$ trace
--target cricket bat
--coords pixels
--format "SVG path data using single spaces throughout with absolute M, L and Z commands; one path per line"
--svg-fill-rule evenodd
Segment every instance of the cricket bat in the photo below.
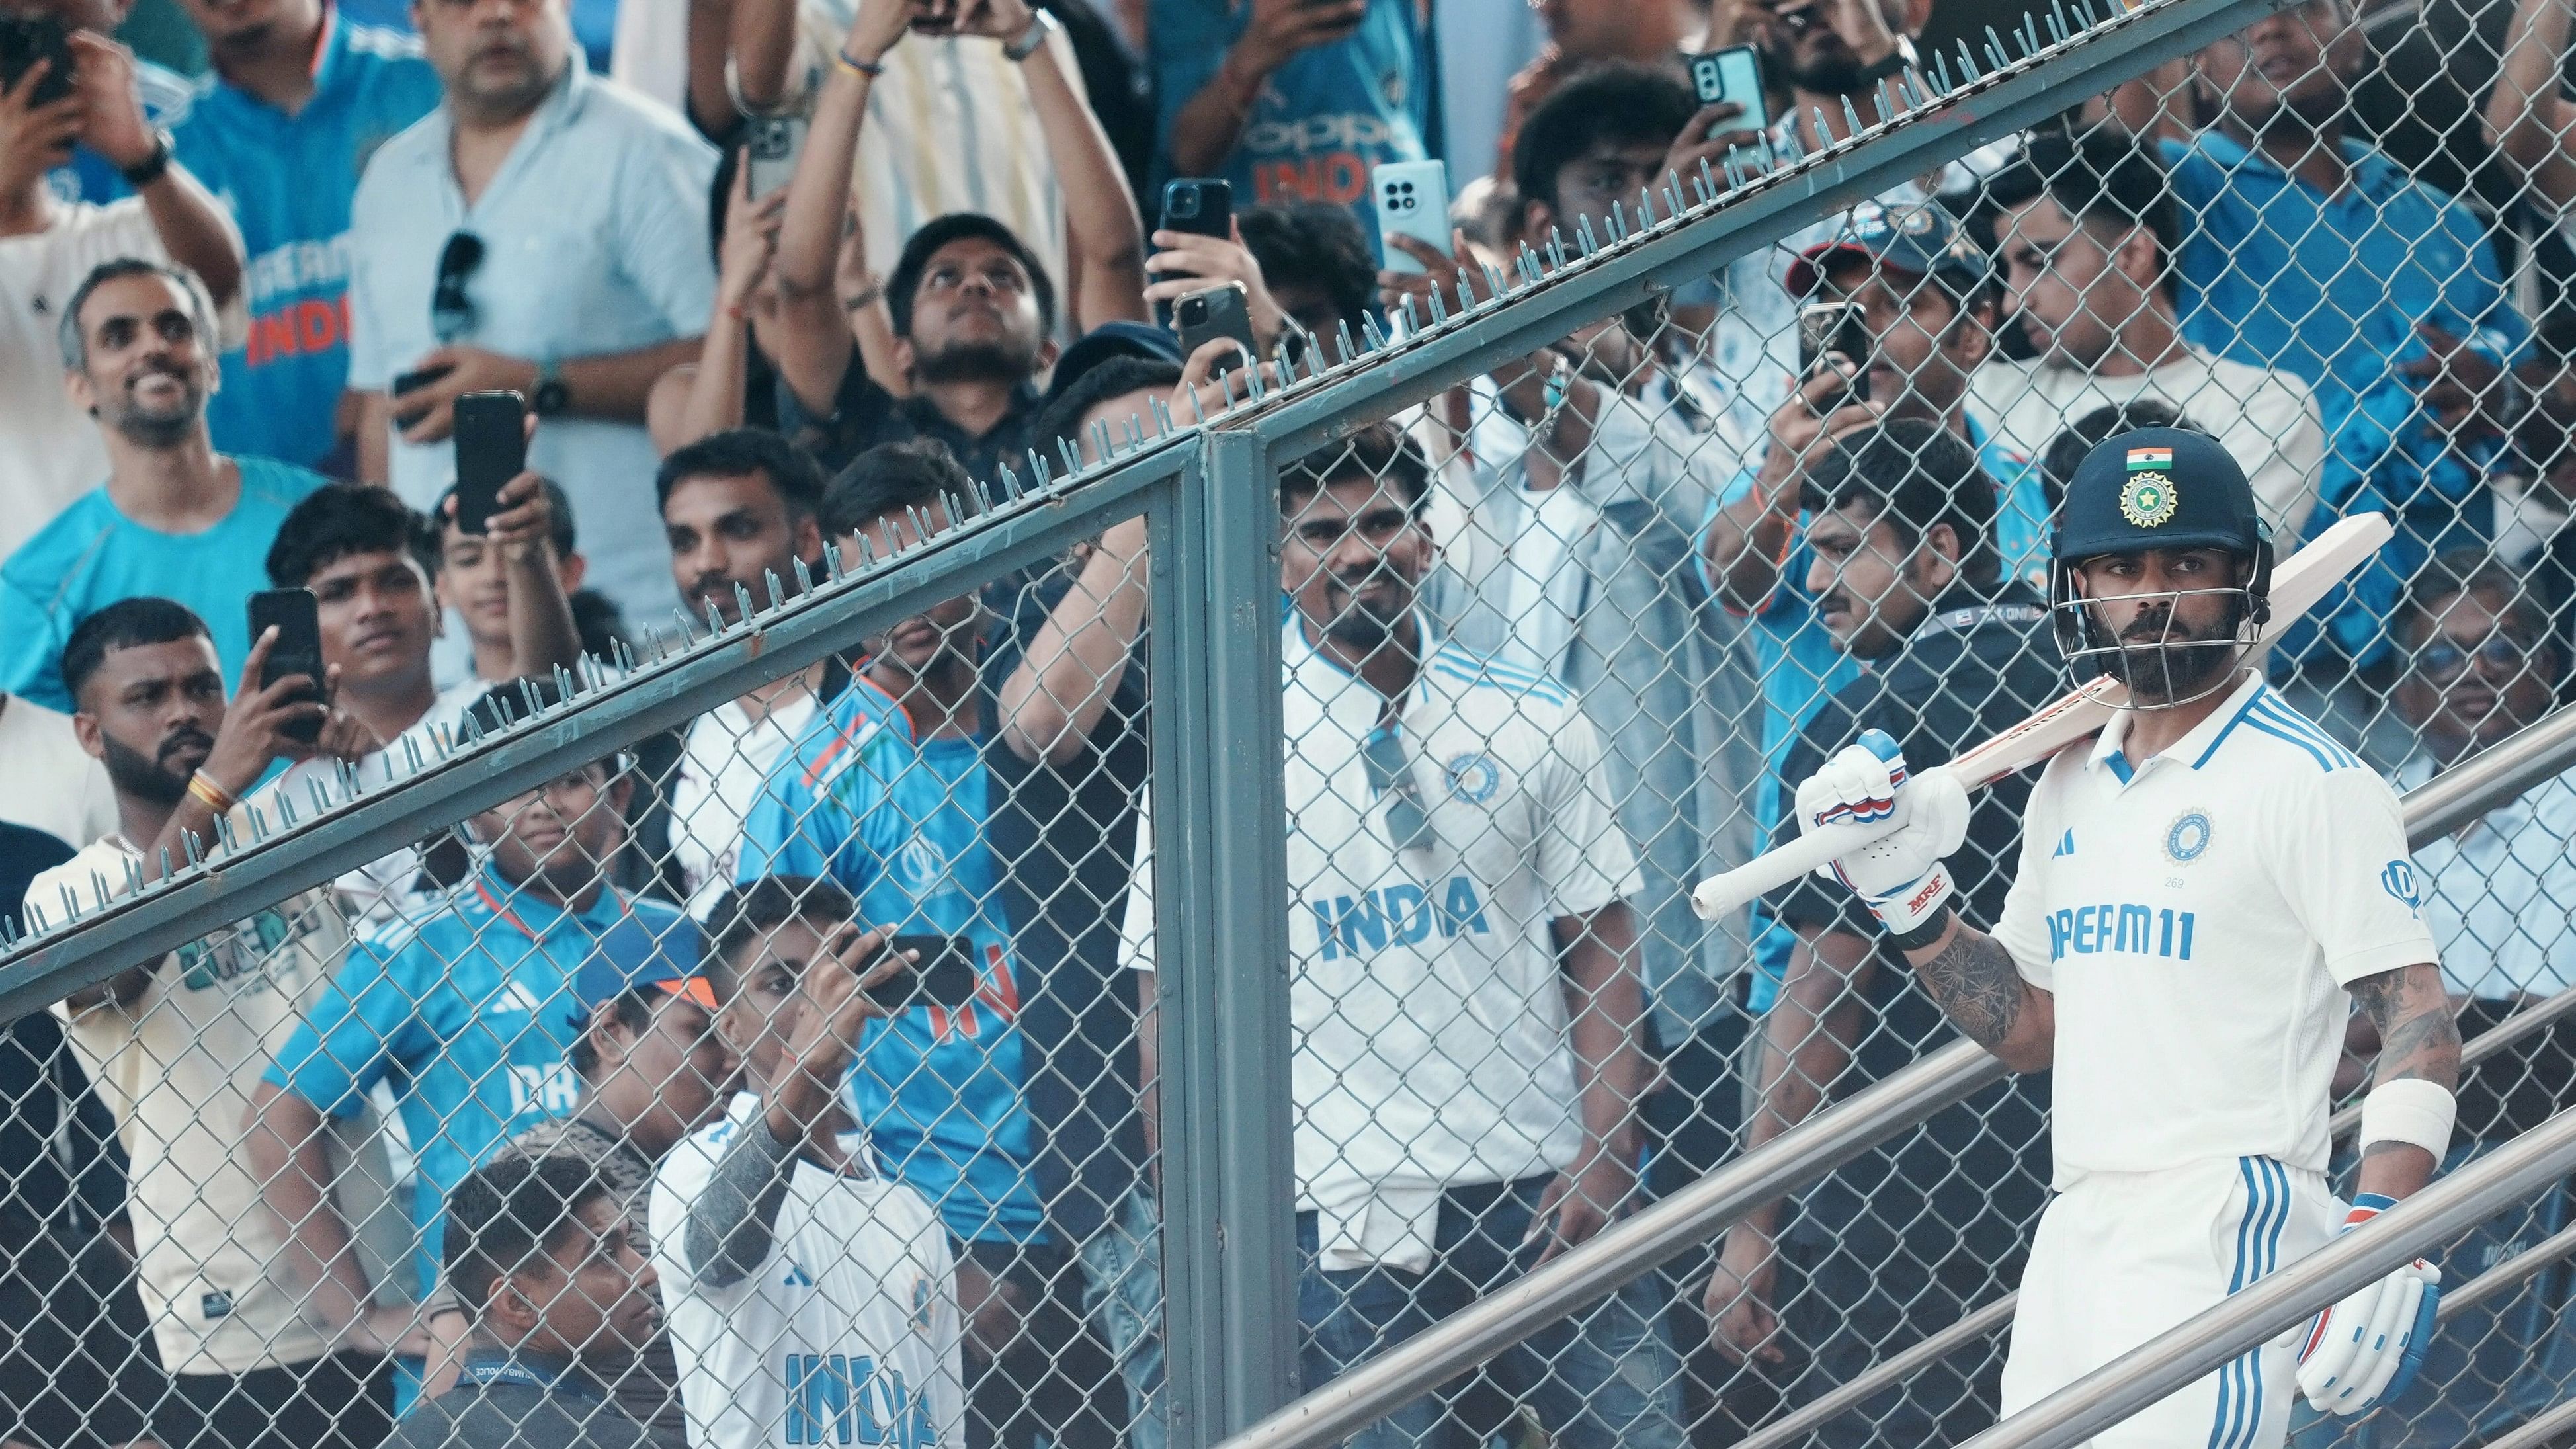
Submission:
M 2127 700 L 2127 688 L 2107 675 L 2095 677 L 2009 729 L 1940 766 L 1972 792 L 2040 762 L 2069 745 L 2093 736 Z M 2270 612 L 2247 662 L 2259 664 L 2264 650 L 2391 537 L 2394 530 L 2382 513 L 2355 514 L 2340 520 L 2276 567 L 2269 594 Z M 1692 907 L 1703 920 L 1715 920 L 1849 851 L 1895 830 L 1894 820 L 1838 824 L 1809 832 L 1734 869 L 1701 881 L 1692 892 Z

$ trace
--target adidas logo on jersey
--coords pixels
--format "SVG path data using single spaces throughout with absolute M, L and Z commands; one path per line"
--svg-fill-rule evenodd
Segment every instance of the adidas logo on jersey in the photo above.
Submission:
M 782 1281 L 782 1287 L 815 1287 L 815 1281 L 811 1274 L 800 1265 L 791 1260 Z
M 2076 852 L 2074 835 L 2070 826 L 2064 834 L 2053 853 L 2052 858 L 2064 858 L 2073 856 Z

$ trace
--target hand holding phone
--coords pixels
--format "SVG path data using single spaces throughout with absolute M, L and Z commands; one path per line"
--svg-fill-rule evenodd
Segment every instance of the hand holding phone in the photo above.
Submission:
M 1820 302 L 1804 305 L 1799 312 L 1799 374 L 1802 384 L 1815 378 L 1820 372 L 1835 368 L 1832 359 L 1838 357 L 1853 370 L 1846 387 L 1823 398 L 1814 409 L 1821 416 L 1869 399 L 1869 365 L 1875 344 L 1860 307 L 1845 302 Z
M 488 519 L 498 510 L 502 487 L 525 470 L 526 402 L 516 391 L 463 393 L 455 402 L 453 434 L 456 469 L 454 523 L 461 533 L 481 535 L 488 531 Z
M 1436 160 L 1382 164 L 1372 171 L 1372 187 L 1381 237 L 1400 235 L 1413 238 L 1446 257 L 1451 251 L 1450 199 L 1444 163 Z M 1398 273 L 1423 274 L 1427 268 L 1416 258 L 1382 241 L 1382 267 Z
M 868 988 L 869 995 L 887 1015 L 899 1014 L 919 1006 L 934 1005 L 953 1010 L 975 1001 L 980 983 L 974 964 L 974 944 L 966 937 L 926 934 L 899 934 L 889 939 L 884 949 L 908 961 Z
M 263 658 L 254 688 L 261 692 L 289 678 L 302 678 L 307 686 L 292 693 L 292 699 L 324 702 L 325 663 L 323 657 L 316 596 L 308 588 L 297 588 L 256 591 L 248 599 L 248 622 L 254 646 L 272 627 L 278 632 Z M 318 740 L 325 719 L 321 713 L 315 713 L 309 718 L 296 718 L 279 725 L 280 735 L 309 746 Z
M 1175 325 L 1184 358 L 1195 355 L 1200 347 L 1219 338 L 1234 341 L 1241 349 L 1243 362 L 1219 368 L 1223 372 L 1255 361 L 1260 356 L 1248 307 L 1246 290 L 1240 282 L 1229 282 L 1181 296 L 1174 305 Z
M 806 118 L 794 116 L 762 116 L 749 119 L 744 163 L 749 199 L 756 202 L 786 187 L 792 179 L 809 128 Z

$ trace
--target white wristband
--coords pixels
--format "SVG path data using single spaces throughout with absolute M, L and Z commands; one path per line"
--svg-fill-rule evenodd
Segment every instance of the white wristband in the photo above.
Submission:
M 2376 1142 L 2399 1142 L 2421 1147 L 2432 1155 L 2437 1166 L 2446 1158 L 2456 1114 L 2456 1101 L 2451 1091 L 2431 1082 L 2418 1079 L 2400 1079 L 2376 1085 L 2364 1098 L 2359 1142 L 2365 1151 Z

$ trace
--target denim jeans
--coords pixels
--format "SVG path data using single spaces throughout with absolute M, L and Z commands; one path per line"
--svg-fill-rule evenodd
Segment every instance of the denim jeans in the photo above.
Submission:
M 1142 1187 L 1121 1202 L 1108 1222 L 1083 1245 L 1079 1255 L 1085 1278 L 1083 1309 L 1115 1360 L 1126 1390 L 1129 1413 L 1125 1442 L 1132 1449 L 1163 1449 L 1166 1439 L 1163 1398 L 1164 1354 L 1161 1339 L 1163 1309 L 1157 1208 Z
M 1513 1281 L 1533 1266 L 1540 1247 L 1523 1243 L 1548 1177 L 1452 1189 L 1442 1199 L 1432 1265 L 1421 1275 L 1383 1267 L 1336 1273 L 1319 1267 L 1317 1215 L 1299 1213 L 1301 1368 L 1307 1390 Z M 1649 1274 L 1571 1319 L 1554 1322 L 1479 1371 L 1507 1401 L 1535 1410 L 1557 1449 L 1678 1449 L 1684 1442 L 1679 1362 L 1666 1327 L 1661 1277 Z M 1431 1393 L 1401 1408 L 1346 1441 L 1359 1449 L 1466 1449 L 1474 1436 L 1452 1431 L 1442 1393 Z

